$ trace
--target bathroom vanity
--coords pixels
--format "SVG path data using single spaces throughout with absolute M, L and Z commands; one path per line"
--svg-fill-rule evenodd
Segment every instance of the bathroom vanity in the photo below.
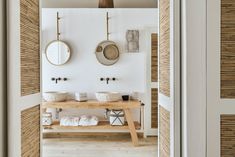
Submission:
M 68 109 L 111 109 L 109 110 L 115 109 L 119 109 L 124 111 L 127 122 L 125 125 L 121 126 L 114 126 L 110 125 L 108 121 L 100 121 L 98 125 L 96 126 L 60 126 L 59 122 L 55 120 L 51 126 L 45 126 L 43 129 L 43 133 L 52 132 L 108 132 L 111 130 L 115 132 L 116 131 L 118 132 L 127 130 L 131 133 L 132 142 L 134 146 L 138 146 L 138 141 L 137 130 L 142 130 L 141 126 L 138 122 L 134 122 L 132 117 L 131 110 L 132 109 L 138 109 L 142 110 L 141 102 L 137 101 L 128 101 L 106 102 L 102 102 L 95 100 L 90 100 L 86 102 L 78 102 L 74 100 L 70 100 L 72 101 L 60 102 L 44 102 L 42 106 L 43 109 L 47 108 Z

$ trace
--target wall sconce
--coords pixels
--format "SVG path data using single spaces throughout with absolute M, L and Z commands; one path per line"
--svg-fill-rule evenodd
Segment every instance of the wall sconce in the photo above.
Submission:
M 113 0 L 99 0 L 99 8 L 114 8 L 114 4 Z

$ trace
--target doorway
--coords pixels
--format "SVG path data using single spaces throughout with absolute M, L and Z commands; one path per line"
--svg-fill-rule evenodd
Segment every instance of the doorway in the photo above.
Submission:
M 168 142 L 161 145 L 159 145 L 159 156 L 165 155 L 166 156 L 179 156 L 179 149 L 180 145 L 179 143 L 180 139 L 179 132 L 179 102 L 179 92 L 180 88 L 179 79 L 179 47 L 175 46 L 180 44 L 175 41 L 179 41 L 179 28 L 178 23 L 174 23 L 173 21 L 180 21 L 175 19 L 179 18 L 178 14 L 179 10 L 175 9 L 179 5 L 171 0 L 164 4 L 162 0 L 162 6 L 166 8 L 159 8 L 168 11 L 160 14 L 160 17 L 164 16 L 168 18 L 168 21 L 164 21 L 167 27 L 172 29 L 159 30 L 159 34 L 161 35 L 161 30 L 162 32 L 163 38 L 167 44 L 167 51 L 160 51 L 160 61 L 158 62 L 160 67 L 159 76 L 163 73 L 164 78 L 164 82 L 159 81 L 158 87 L 160 87 L 158 97 L 159 102 L 161 106 L 158 110 L 161 116 L 157 122 L 161 125 L 162 123 L 162 130 L 157 131 L 160 138 L 160 142 Z M 35 64 L 28 64 L 21 66 L 21 61 L 25 61 L 25 56 L 26 58 L 31 55 L 19 56 L 20 53 L 16 54 L 13 52 L 22 52 L 22 50 L 20 51 L 19 39 L 14 38 L 15 34 L 19 36 L 25 34 L 25 32 L 21 32 L 17 29 L 20 24 L 19 16 L 20 8 L 15 8 L 15 4 L 9 2 L 10 9 L 10 13 L 16 16 L 11 15 L 9 19 L 11 25 L 10 30 L 16 30 L 16 32 L 12 31 L 9 35 L 11 42 L 9 46 L 10 58 L 10 64 L 14 64 L 17 66 L 11 67 L 10 72 L 10 77 L 11 78 L 9 85 L 10 91 L 9 98 L 14 98 L 10 100 L 10 106 L 9 108 L 12 115 L 9 120 L 10 128 L 14 128 L 15 126 L 19 129 L 26 123 L 22 123 L 22 113 L 29 113 L 23 111 L 29 111 L 30 113 L 34 113 L 38 116 L 38 105 L 35 106 L 35 104 L 40 104 L 42 99 L 41 98 L 41 94 L 43 91 L 43 86 L 41 91 L 39 92 L 40 83 L 37 83 L 40 78 L 38 74 L 40 68 L 30 69 L 37 74 L 35 78 L 27 82 L 27 78 L 31 78 L 30 76 L 24 77 L 26 78 L 26 82 L 21 82 L 24 75 L 21 74 L 26 66 L 26 70 L 29 67 L 34 68 L 41 59 L 31 62 Z M 26 155 L 22 153 L 19 147 L 25 142 L 24 138 L 21 139 L 21 135 L 17 133 L 17 129 L 11 129 L 10 133 L 12 136 L 9 140 L 9 145 L 11 145 L 13 141 L 16 143 L 13 148 L 9 148 L 15 150 L 10 152 L 10 156 L 19 156 L 19 154 Z M 54 73 L 53 79 L 54 81 L 59 80 L 59 83 L 53 82 L 52 86 L 56 86 L 54 90 L 62 90 L 56 85 L 60 84 L 64 84 L 69 83 L 66 81 L 73 81 L 73 77 L 67 76 L 57 76 L 52 69 L 51 75 Z M 130 54 L 123 54 L 128 56 L 124 59 L 127 59 L 133 55 L 137 56 L 135 60 L 139 61 L 136 67 L 135 72 L 139 65 L 140 67 L 136 73 L 144 72 L 145 65 L 141 66 L 139 64 L 144 56 L 140 53 L 135 54 L 129 53 Z M 133 80 L 129 83 L 135 87 L 124 95 L 131 95 L 128 93 L 132 92 L 136 94 L 134 91 L 137 91 L 140 96 L 146 97 L 138 92 L 145 88 L 145 84 L 142 86 L 138 84 L 136 87 L 131 83 L 135 82 Z M 26 119 L 30 121 L 25 124 L 28 125 L 40 121 L 37 119 L 33 122 L 33 118 L 39 118 L 33 114 L 25 115 Z M 74 58 L 71 58 L 70 62 L 75 62 L 77 61 L 82 62 L 85 60 L 80 60 L 83 54 L 78 50 L 77 52 L 81 53 L 81 54 Z M 78 44 L 78 46 L 82 47 L 85 45 L 79 45 L 80 42 L 73 42 L 71 39 L 69 42 L 73 48 Z M 105 85 L 106 82 L 99 82 L 101 75 L 95 78 L 100 84 Z M 102 41 L 104 32 L 97 31 L 102 37 L 98 40 Z M 42 82 L 46 80 L 48 81 L 52 81 L 52 77 L 48 77 L 44 79 L 43 78 Z M 106 73 L 104 78 L 113 78 L 109 73 Z M 116 82 L 109 81 L 109 87 L 114 86 Z M 61 34 L 66 36 L 67 31 L 62 29 Z M 28 48 L 30 49 L 34 48 L 38 43 L 35 43 Z M 82 36 L 83 39 L 90 39 L 90 36 Z M 93 69 L 88 68 L 82 70 L 86 72 Z M 30 87 L 29 91 L 34 91 L 27 94 L 28 89 L 23 87 Z M 62 21 L 68 19 L 65 15 L 61 20 Z M 161 41 L 161 37 L 159 35 L 160 43 L 160 50 L 162 45 Z M 137 116 L 136 118 L 141 122 L 141 116 Z M 93 54 L 93 61 L 96 62 L 95 54 Z M 54 27 L 49 29 L 49 31 L 55 31 Z M 38 127 L 35 135 L 38 137 Z M 67 23 L 60 23 L 68 27 Z M 98 44 L 95 40 L 95 42 L 91 43 L 95 45 Z M 114 26 L 117 24 L 115 22 L 110 26 Z M 105 22 L 101 22 L 104 23 L 102 28 L 105 28 Z M 13 10 L 17 10 L 19 12 L 14 13 Z M 167 34 L 168 38 L 165 38 L 164 34 Z M 105 88 L 101 88 L 98 90 L 106 90 Z M 141 114 L 138 110 L 134 112 Z M 99 112 L 103 115 L 103 110 Z M 114 75 L 114 78 L 118 78 L 119 77 Z M 106 15 L 102 13 L 101 17 Z M 96 27 L 92 27 L 92 29 L 97 29 Z M 45 29 L 46 35 L 49 35 Z M 71 49 L 71 52 L 74 52 L 74 49 Z M 93 78 L 88 77 L 87 80 L 91 79 Z M 120 45 L 124 45 L 122 41 Z M 27 74 L 27 70 L 23 74 Z M 70 71 L 71 75 L 74 71 Z M 162 72 L 166 71 L 166 75 Z M 28 137 L 26 138 L 30 139 L 33 137 Z M 37 143 L 41 140 L 36 140 Z M 166 129 L 168 134 L 164 131 Z M 26 16 L 30 18 L 30 15 Z M 160 27 L 164 29 L 164 26 Z M 43 47 L 41 47 L 41 48 L 43 52 Z M 161 60 L 161 54 L 163 58 Z M 99 73 L 99 70 L 95 71 Z M 135 80 L 141 78 L 135 78 Z M 167 86 L 161 86 L 167 84 Z M 57 112 L 56 110 L 51 112 Z M 30 134 L 35 132 L 29 132 Z M 56 134 L 59 136 L 62 134 Z M 27 142 L 31 142 L 29 139 Z M 26 153 L 32 153 L 31 151 Z M 75 32 L 73 35 L 76 36 Z M 25 13 L 30 13 L 26 11 Z M 97 64 L 98 66 L 102 65 Z M 80 37 L 79 35 L 76 37 Z M 122 61 L 121 59 L 118 61 Z M 93 87 L 97 87 L 93 85 Z M 75 90 L 72 92 L 76 92 Z M 17 121 L 13 120 L 17 119 Z M 39 150 L 38 148 L 35 149 Z
M 157 125 L 158 121 L 157 108 L 157 69 L 157 25 L 157 9 L 138 9 L 134 8 L 128 9 L 119 8 L 111 9 L 81 8 L 54 9 L 42 8 L 42 42 L 42 76 L 42 92 L 45 98 L 53 91 L 62 92 L 64 90 L 69 97 L 65 103 L 61 102 L 53 103 L 48 102 L 43 106 L 47 106 L 43 114 L 46 116 L 50 113 L 54 122 L 58 122 L 48 126 L 43 126 L 43 156 L 51 156 L 51 154 L 60 154 L 71 155 L 70 151 L 90 155 L 99 154 L 105 156 L 113 156 L 117 155 L 128 156 L 157 156 Z M 108 66 L 103 64 L 110 63 L 105 60 L 100 60 L 99 56 L 94 52 L 101 41 L 106 39 L 107 29 L 112 34 L 108 35 L 109 40 L 115 41 L 121 53 L 118 61 L 113 64 Z M 55 40 L 57 29 L 57 16 L 59 16 L 60 40 L 64 42 L 69 47 L 71 56 L 63 63 L 57 62 L 64 60 L 56 58 L 54 61 L 48 48 L 51 46 L 51 41 Z M 122 111 L 110 111 L 107 116 L 104 106 L 111 105 L 108 109 L 113 110 L 113 106 L 116 105 L 118 109 L 126 101 L 104 103 L 99 101 L 101 92 L 105 90 L 105 94 L 116 93 L 128 97 L 129 101 L 125 103 L 131 111 L 130 116 L 124 107 Z M 80 121 L 86 116 L 93 116 L 97 118 L 99 122 L 96 126 L 90 126 L 82 127 L 80 123 L 71 126 L 64 122 L 77 117 Z M 124 125 L 118 126 L 113 126 L 112 122 L 119 123 L 123 120 L 123 111 L 125 116 Z M 134 130 L 130 128 L 131 124 L 127 121 L 129 116 L 133 121 L 135 126 Z M 100 149 L 90 150 L 97 144 Z M 56 109 L 57 105 L 61 106 L 60 113 Z M 59 149 L 61 143 L 66 150 Z M 138 137 L 136 138 L 132 131 L 137 132 Z M 112 121 L 113 116 L 117 116 L 116 121 Z M 99 108 L 93 103 L 100 103 Z M 107 12 L 109 20 L 107 28 Z M 69 99 L 76 100 L 72 103 Z M 66 56 L 64 55 L 52 55 L 55 56 Z M 89 105 L 91 108 L 87 109 Z

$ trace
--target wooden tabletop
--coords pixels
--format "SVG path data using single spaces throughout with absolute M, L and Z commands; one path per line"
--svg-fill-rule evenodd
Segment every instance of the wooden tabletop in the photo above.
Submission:
M 57 108 L 66 109 L 70 108 L 79 109 L 115 109 L 127 109 L 140 108 L 141 106 L 141 102 L 133 100 L 127 101 L 109 102 L 100 102 L 96 100 L 91 100 L 84 102 L 80 102 L 73 100 L 69 100 L 71 101 L 61 102 L 43 102 L 42 108 Z

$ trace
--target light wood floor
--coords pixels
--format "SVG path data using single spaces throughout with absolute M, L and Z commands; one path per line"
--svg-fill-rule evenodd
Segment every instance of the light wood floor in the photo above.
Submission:
M 44 139 L 43 142 L 43 157 L 157 157 L 157 138 L 155 137 L 150 137 L 145 139 L 141 138 L 139 142 L 141 146 L 137 147 L 133 147 L 130 137 L 104 137 L 100 136 L 102 137 L 94 137 L 88 138 L 90 137 L 68 138 L 60 138 Z

